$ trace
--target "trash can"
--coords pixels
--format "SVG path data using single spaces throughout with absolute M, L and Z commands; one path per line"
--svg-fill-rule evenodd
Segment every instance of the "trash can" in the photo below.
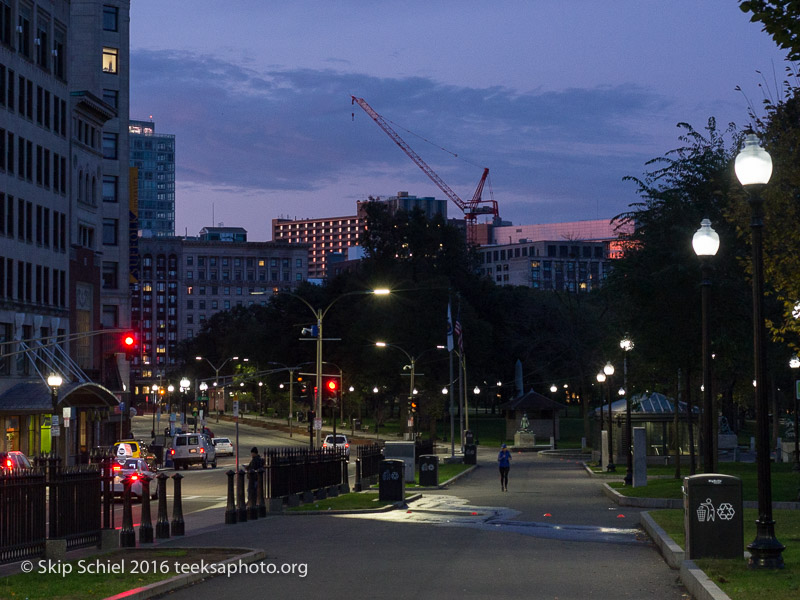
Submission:
M 687 558 L 691 560 L 698 558 L 743 558 L 743 509 L 741 480 L 734 476 L 719 474 L 702 474 L 684 478 L 683 492 Z
M 393 502 L 405 500 L 404 461 L 397 459 L 387 459 L 381 461 L 380 467 L 379 488 L 379 500 Z
M 471 430 L 467 430 L 464 432 L 465 440 L 465 445 L 470 445 L 474 444 L 474 434 Z
M 466 444 L 464 448 L 464 464 L 473 465 L 477 465 L 477 448 L 475 444 Z
M 421 455 L 419 458 L 419 478 L 418 476 L 419 485 L 423 487 L 438 487 L 438 456 L 434 455 Z

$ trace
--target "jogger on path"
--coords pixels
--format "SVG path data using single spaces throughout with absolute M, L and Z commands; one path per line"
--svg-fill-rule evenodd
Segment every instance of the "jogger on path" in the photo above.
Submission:
M 508 474 L 510 469 L 511 455 L 506 444 L 502 444 L 501 449 L 498 455 L 498 462 L 500 474 L 501 486 L 501 491 L 507 491 L 508 481 Z

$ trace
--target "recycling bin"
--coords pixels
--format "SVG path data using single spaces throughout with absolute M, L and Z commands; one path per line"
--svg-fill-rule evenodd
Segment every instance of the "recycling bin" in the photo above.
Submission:
M 470 430 L 466 430 L 464 433 L 465 440 L 465 444 L 469 445 L 474 444 L 474 433 Z
M 387 459 L 381 461 L 380 467 L 379 486 L 379 500 L 392 502 L 403 501 L 405 498 L 405 483 L 404 472 L 405 468 L 403 460 L 395 459 Z
M 477 465 L 477 446 L 474 444 L 465 444 L 464 451 L 464 458 L 463 460 L 464 464 L 473 465 Z
M 419 458 L 419 485 L 423 487 L 438 487 L 438 456 L 434 455 L 421 455 Z
M 721 474 L 701 474 L 684 478 L 684 512 L 686 540 L 686 554 L 688 559 L 707 558 L 743 558 L 743 509 L 741 480 L 733 476 Z

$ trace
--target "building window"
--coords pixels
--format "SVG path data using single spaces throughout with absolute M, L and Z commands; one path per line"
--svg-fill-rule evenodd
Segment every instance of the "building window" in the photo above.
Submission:
M 103 175 L 102 189 L 103 201 L 115 203 L 118 202 L 118 195 L 117 191 L 118 187 L 118 177 L 111 175 Z
M 103 47 L 103 72 L 113 74 L 118 74 L 118 49 L 109 47 Z
M 103 101 L 115 109 L 118 108 L 118 99 L 119 93 L 117 90 L 109 89 L 103 89 Z
M 118 30 L 118 8 L 114 6 L 103 5 L 103 30 L 117 32 Z
M 118 135 L 115 133 L 109 133 L 103 132 L 103 158 L 110 159 L 117 159 L 118 155 Z
M 102 266 L 102 279 L 103 283 L 102 285 L 103 289 L 117 289 L 118 262 L 103 261 Z
M 118 245 L 118 219 L 104 218 L 103 221 L 103 245 L 107 245 L 114 246 Z

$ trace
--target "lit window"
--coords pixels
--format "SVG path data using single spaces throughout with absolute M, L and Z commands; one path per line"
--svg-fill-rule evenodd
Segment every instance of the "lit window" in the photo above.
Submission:
M 114 74 L 118 73 L 118 48 L 103 47 L 103 72 Z

